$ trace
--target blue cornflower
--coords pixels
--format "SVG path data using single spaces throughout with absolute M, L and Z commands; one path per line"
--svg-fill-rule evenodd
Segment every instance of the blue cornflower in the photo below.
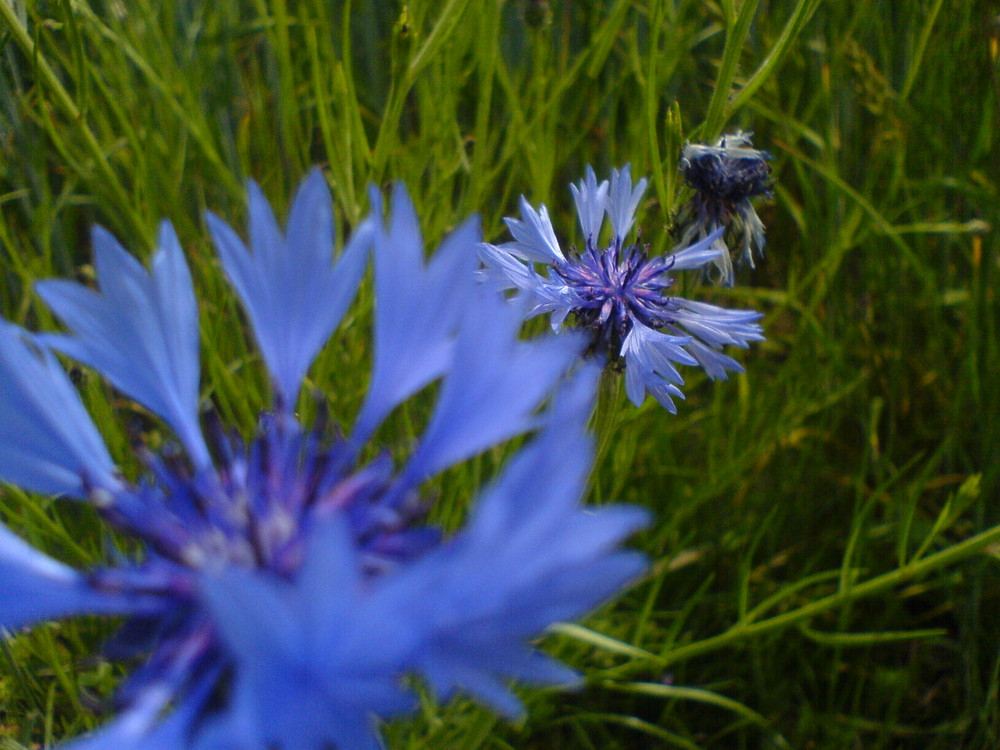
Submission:
M 135 560 L 82 573 L 47 556 L 0 525 L 0 628 L 15 630 L 36 621 L 85 613 L 112 613 L 126 618 L 106 653 L 141 663 L 117 692 L 118 716 L 92 736 L 70 743 L 75 750 L 311 750 L 379 747 L 377 721 L 413 710 L 412 674 L 445 698 L 462 689 L 509 716 L 522 710 L 506 679 L 555 684 L 573 683 L 575 673 L 535 651 L 528 643 L 554 621 L 579 617 L 642 571 L 643 556 L 616 549 L 623 538 L 647 522 L 642 510 L 620 506 L 584 510 L 580 502 L 592 454 L 585 423 L 594 399 L 595 372 L 575 369 L 582 342 L 563 337 L 519 341 L 520 313 L 475 285 L 473 270 L 480 233 L 475 219 L 460 225 L 426 262 L 415 211 L 404 189 L 397 186 L 387 224 L 376 193 L 373 214 L 360 224 L 334 264 L 332 202 L 318 170 L 298 190 L 284 234 L 256 184 L 249 184 L 250 247 L 218 217 L 207 217 L 224 269 L 238 292 L 274 388 L 274 408 L 261 417 L 257 434 L 248 440 L 199 415 L 198 312 L 189 272 L 173 229 L 165 222 L 149 272 L 100 228 L 93 235 L 99 292 L 64 280 L 42 282 L 37 289 L 70 333 L 34 335 L 0 320 L 0 480 L 90 503 L 111 526 L 139 541 L 145 553 Z M 375 262 L 374 360 L 371 387 L 350 433 L 300 423 L 293 410 L 306 372 L 351 303 L 371 253 Z M 134 481 L 119 473 L 53 350 L 89 365 L 171 427 L 182 450 L 140 451 L 143 475 Z M 427 522 L 420 486 L 428 478 L 502 441 L 534 430 L 536 434 L 474 502 L 466 526 L 448 537 Z M 385 453 L 362 452 L 371 436 L 398 404 L 438 380 L 436 408 L 410 456 L 397 464 Z
M 550 314 L 551 327 L 558 331 L 571 313 L 576 326 L 589 332 L 589 353 L 607 359 L 614 367 L 624 365 L 627 395 L 635 405 L 641 405 L 647 391 L 672 413 L 677 411 L 671 398 L 684 396 L 678 386 L 684 382 L 674 363 L 701 366 L 712 379 L 726 379 L 728 370 L 743 372 L 739 362 L 720 352 L 724 345 L 748 346 L 748 342 L 764 340 L 757 311 L 728 309 L 671 295 L 674 271 L 699 268 L 719 257 L 721 228 L 695 244 L 662 257 L 649 257 L 647 244 L 625 242 L 647 182 L 644 178 L 633 187 L 628 165 L 622 171 L 612 170 L 611 180 L 598 184 L 593 170 L 588 166 L 585 180 L 571 187 L 585 243 L 583 252 L 562 253 L 544 204 L 536 211 L 522 196 L 521 219 L 504 219 L 515 240 L 501 245 L 480 244 L 481 279 L 498 290 L 517 290 L 516 300 L 527 299 L 527 315 Z M 611 224 L 611 238 L 606 246 L 600 240 L 605 215 Z M 535 271 L 534 262 L 549 266 L 546 276 Z
M 723 283 L 731 286 L 734 282 L 733 265 L 729 248 L 725 241 L 725 234 L 731 234 L 741 246 L 741 259 L 753 268 L 753 252 L 762 255 L 765 244 L 765 229 L 750 200 L 756 197 L 770 198 L 773 194 L 769 152 L 752 149 L 750 132 L 738 131 L 721 137 L 712 145 L 686 144 L 681 151 L 680 168 L 686 181 L 696 192 L 682 210 L 679 222 L 684 228 L 678 247 L 708 237 L 722 228 L 724 232 L 714 242 L 721 252 L 714 262 Z

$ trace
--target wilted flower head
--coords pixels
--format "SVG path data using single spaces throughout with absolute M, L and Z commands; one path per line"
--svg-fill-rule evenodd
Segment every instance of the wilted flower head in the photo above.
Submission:
M 729 248 L 724 238 L 729 234 L 740 244 L 742 260 L 753 267 L 753 251 L 762 254 L 765 244 L 765 229 L 751 202 L 754 197 L 770 198 L 773 194 L 769 153 L 752 148 L 750 144 L 751 133 L 738 131 L 721 137 L 712 145 L 686 144 L 681 152 L 680 169 L 688 183 L 696 192 L 682 212 L 679 224 L 685 228 L 679 247 L 709 236 L 722 228 L 726 231 L 714 241 L 721 251 L 715 263 L 724 284 L 733 285 L 733 267 Z
M 563 337 L 520 342 L 518 311 L 478 289 L 472 276 L 479 226 L 472 220 L 456 229 L 426 263 L 415 212 L 404 189 L 397 187 L 387 226 L 378 202 L 334 264 L 332 207 L 323 176 L 314 171 L 297 194 L 284 234 L 257 186 L 250 184 L 250 248 L 215 215 L 207 218 L 225 270 L 239 295 L 274 387 L 275 403 L 249 441 L 216 425 L 203 432 L 199 411 L 198 313 L 188 269 L 173 229 L 166 222 L 149 272 L 100 228 L 93 233 L 99 292 L 65 281 L 42 282 L 37 290 L 71 333 L 36 336 L 0 320 L 0 480 L 91 503 L 111 526 L 143 543 L 143 557 L 82 573 L 50 558 L 0 525 L 0 627 L 12 631 L 32 622 L 82 613 L 111 613 L 127 618 L 107 653 L 142 660 L 116 696 L 119 715 L 95 735 L 69 744 L 77 750 L 316 750 L 378 747 L 377 720 L 411 710 L 416 700 L 402 677 L 416 673 L 443 698 L 462 689 L 509 716 L 521 710 L 504 679 L 567 684 L 575 675 L 526 643 L 554 621 L 576 618 L 642 571 L 642 556 L 615 550 L 621 539 L 646 522 L 642 511 L 620 506 L 585 512 L 580 503 L 592 450 L 583 428 L 593 401 L 594 372 L 565 373 L 578 360 L 579 342 Z M 370 389 L 349 435 L 301 423 L 293 411 L 304 375 L 344 315 L 373 251 L 375 270 L 374 360 Z M 139 452 L 147 471 L 135 482 L 120 474 L 52 349 L 90 366 L 170 426 L 183 451 Z M 428 478 L 502 441 L 535 429 L 536 435 L 472 504 L 468 524 L 449 538 L 427 523 L 420 486 Z M 440 379 L 436 405 L 423 436 L 399 466 L 384 453 L 365 463 L 360 452 L 380 424 L 404 400 Z
M 747 347 L 749 342 L 763 339 L 757 311 L 728 309 L 671 295 L 674 271 L 699 268 L 719 257 L 721 228 L 695 244 L 665 256 L 649 257 L 647 244 L 625 242 L 634 223 L 634 215 L 647 183 L 644 178 L 633 187 L 629 167 L 612 171 L 611 180 L 598 183 L 590 166 L 585 179 L 571 186 L 585 243 L 583 250 L 563 254 L 544 204 L 536 211 L 522 196 L 521 207 L 522 219 L 504 219 L 515 240 L 501 245 L 482 244 L 479 252 L 484 265 L 479 277 L 498 290 L 517 289 L 516 299 L 527 298 L 528 316 L 549 313 L 552 326 L 557 331 L 570 315 L 573 323 L 590 334 L 589 352 L 605 358 L 612 365 L 624 364 L 628 397 L 638 407 L 648 391 L 670 412 L 677 411 L 671 397 L 684 397 L 678 386 L 684 382 L 674 363 L 701 366 L 712 379 L 726 379 L 728 370 L 743 371 L 738 362 L 720 351 L 726 344 Z M 605 215 L 611 224 L 611 237 L 605 246 L 600 239 Z M 546 276 L 538 273 L 533 266 L 537 262 L 549 266 Z

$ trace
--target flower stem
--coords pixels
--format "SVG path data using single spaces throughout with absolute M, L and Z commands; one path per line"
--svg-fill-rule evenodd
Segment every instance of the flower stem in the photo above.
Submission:
M 27 59 L 31 60 L 34 73 L 38 76 L 43 89 L 47 90 L 68 120 L 67 126 L 79 130 L 91 158 L 93 168 L 103 179 L 103 184 L 118 209 L 129 221 L 133 230 L 144 236 L 147 231 L 147 224 L 132 207 L 134 203 L 111 166 L 107 151 L 101 146 L 86 120 L 85 116 L 46 59 L 36 47 L 35 42 L 17 14 L 13 3 L 3 0 L 0 3 L 0 28 L 6 28 L 13 40 Z M 51 135 L 53 130 L 60 127 L 50 115 L 43 124 Z
M 859 599 L 880 593 L 967 559 L 1000 542 L 1000 525 L 996 525 L 967 539 L 921 559 L 912 561 L 898 568 L 861 583 L 846 585 L 836 592 L 794 609 L 766 619 L 754 621 L 752 615 L 738 622 L 725 631 L 714 636 L 673 648 L 659 655 L 650 654 L 646 659 L 638 659 L 617 669 L 609 670 L 615 677 L 648 667 L 651 660 L 660 668 L 674 664 L 806 621 L 817 615 L 832 610 Z
M 591 431 L 595 438 L 597 447 L 593 467 L 597 472 L 606 455 L 611 443 L 611 439 L 616 430 L 620 412 L 620 401 L 623 375 L 606 366 L 602 371 L 599 385 L 597 403 L 591 419 Z

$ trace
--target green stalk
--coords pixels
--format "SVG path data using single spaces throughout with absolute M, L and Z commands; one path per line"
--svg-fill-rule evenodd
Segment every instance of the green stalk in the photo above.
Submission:
M 595 471 L 599 470 L 601 463 L 606 455 L 617 426 L 620 410 L 620 400 L 623 374 L 605 366 L 601 374 L 598 392 L 597 404 L 591 419 L 591 430 L 595 437 L 597 447 L 593 465 Z
M 673 664 L 806 621 L 819 614 L 827 612 L 859 599 L 877 594 L 969 558 L 994 544 L 1000 543 L 1000 524 L 920 560 L 912 562 L 862 583 L 850 585 L 843 589 L 798 608 L 758 622 L 749 622 L 746 618 L 721 634 L 678 647 L 661 656 L 659 662 L 662 666 Z
M 0 22 L 8 28 L 16 44 L 33 63 L 33 67 L 44 87 L 48 89 L 65 115 L 80 132 L 96 169 L 103 178 L 115 204 L 131 225 L 132 229 L 140 236 L 148 236 L 148 225 L 133 207 L 133 201 L 112 169 L 107 155 L 83 117 L 73 98 L 65 88 L 38 49 L 18 17 L 10 0 L 0 0 Z
M 388 157 L 395 145 L 395 139 L 398 134 L 399 122 L 406 99 L 417 78 L 452 34 L 465 10 L 469 0 L 449 0 L 441 12 L 436 23 L 426 39 L 408 60 L 397 60 L 398 67 L 394 69 L 388 102 L 374 146 L 373 162 L 376 179 L 381 179 Z
M 700 136 L 702 141 L 709 142 L 713 141 L 719 136 L 727 118 L 726 111 L 726 102 L 729 97 L 741 54 L 749 33 L 751 22 L 755 14 L 759 0 L 745 0 L 736 19 L 729 27 L 718 76 Z
M 930 11 L 926 16 L 926 20 L 922 29 L 917 46 L 909 66 L 907 76 L 899 95 L 899 101 L 904 102 L 908 97 L 917 79 L 932 31 L 944 1 L 936 0 Z
M 749 102 L 752 97 L 779 65 L 806 24 L 818 8 L 821 0 L 800 0 L 783 29 L 781 34 L 762 63 L 726 107 L 724 121 L 730 119 L 735 113 Z
M 209 129 L 202 116 L 196 102 L 187 97 L 188 101 L 181 101 L 180 96 L 167 82 L 164 76 L 137 51 L 134 46 L 104 23 L 92 9 L 81 3 L 76 6 L 75 10 L 80 13 L 99 35 L 120 49 L 128 59 L 153 87 L 167 105 L 176 115 L 202 153 L 216 171 L 217 176 L 234 198 L 244 200 L 244 187 L 228 167 L 213 143 Z

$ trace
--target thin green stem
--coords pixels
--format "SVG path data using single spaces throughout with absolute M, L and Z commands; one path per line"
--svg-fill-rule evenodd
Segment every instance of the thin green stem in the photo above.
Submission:
M 102 176 L 117 208 L 128 220 L 135 232 L 144 237 L 148 231 L 147 224 L 133 207 L 133 202 L 112 168 L 105 152 L 84 118 L 79 108 L 39 50 L 18 17 L 11 2 L 7 0 L 0 0 L 0 22 L 8 28 L 16 44 L 32 62 L 35 70 L 44 86 L 48 89 L 65 115 L 80 132 L 93 161 L 93 166 Z
M 822 0 L 800 0 L 783 29 L 781 34 L 764 60 L 726 107 L 724 120 L 728 121 L 733 115 L 749 102 L 755 93 L 779 66 L 806 24 L 815 12 Z
M 619 404 L 621 395 L 622 374 L 606 366 L 601 374 L 597 404 L 591 420 L 591 428 L 596 440 L 597 448 L 594 464 L 595 468 L 600 466 L 610 447 L 612 438 L 615 432 L 620 412 Z
M 729 26 L 721 64 L 704 124 L 701 130 L 701 139 L 705 141 L 714 141 L 720 133 L 726 121 L 726 105 L 737 69 L 740 57 L 750 31 L 750 26 L 760 0 L 745 0 L 734 22 Z
M 917 79 L 930 37 L 944 0 L 936 0 L 929 13 L 926 14 L 926 19 L 920 35 L 918 43 L 908 70 L 907 76 L 899 95 L 900 101 L 905 101 L 909 96 Z
M 911 562 L 899 568 L 862 583 L 850 585 L 843 589 L 795 609 L 758 622 L 741 621 L 721 634 L 675 648 L 661 657 L 663 665 L 676 663 L 803 622 L 819 614 L 830 611 L 856 600 L 886 591 L 901 584 L 918 578 L 966 559 L 1000 541 L 1000 524 L 920 560 Z

